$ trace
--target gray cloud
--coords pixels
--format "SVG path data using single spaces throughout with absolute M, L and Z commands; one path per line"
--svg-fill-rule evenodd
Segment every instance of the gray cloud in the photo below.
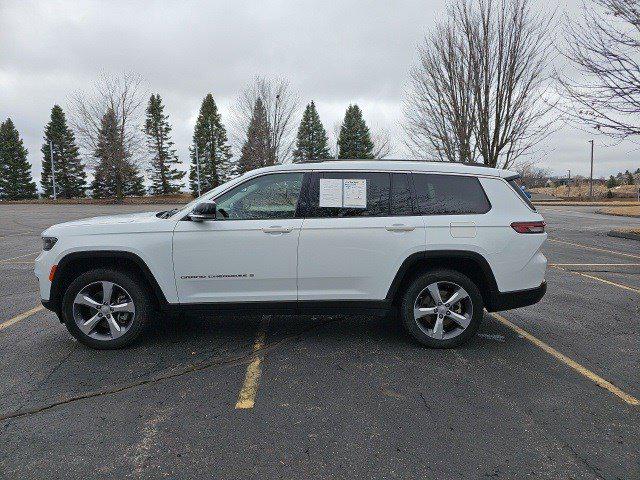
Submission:
M 101 72 L 135 71 L 146 79 L 148 90 L 162 94 L 174 128 L 174 139 L 186 169 L 189 142 L 201 99 L 208 92 L 212 92 L 222 111 L 224 122 L 229 126 L 229 108 L 239 90 L 255 73 L 287 77 L 304 102 L 314 99 L 326 128 L 330 133 L 350 102 L 360 103 L 370 126 L 390 129 L 396 144 L 396 156 L 403 156 L 398 125 L 401 115 L 402 88 L 415 55 L 415 45 L 444 13 L 444 1 L 362 1 L 316 2 L 308 1 L 110 2 L 50 1 L 35 2 L 1 0 L 0 7 L 0 118 L 12 117 L 26 142 L 35 177 L 39 178 L 43 129 L 54 102 L 66 108 L 68 95 L 75 90 L 84 88 Z M 588 173 L 588 134 L 566 126 L 545 141 L 540 150 L 540 163 L 560 173 L 569 168 L 578 173 Z M 624 168 L 637 168 L 640 163 L 633 143 L 605 147 L 599 139 L 596 175 L 607 175 Z M 577 0 L 559 3 L 560 10 L 576 15 Z

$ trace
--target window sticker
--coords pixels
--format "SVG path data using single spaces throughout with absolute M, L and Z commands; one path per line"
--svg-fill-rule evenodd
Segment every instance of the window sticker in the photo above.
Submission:
M 319 207 L 324 208 L 366 208 L 367 204 L 366 183 L 366 179 L 320 179 Z
M 362 179 L 344 179 L 343 184 L 343 206 L 349 208 L 366 208 L 367 204 L 366 193 L 366 180 Z
M 320 179 L 320 183 L 319 206 L 327 208 L 332 207 L 342 207 L 343 203 L 343 183 L 342 179 Z

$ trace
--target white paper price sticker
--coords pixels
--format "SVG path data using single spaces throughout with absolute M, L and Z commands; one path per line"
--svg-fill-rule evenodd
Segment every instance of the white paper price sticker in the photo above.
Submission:
M 322 208 L 366 208 L 366 180 L 362 179 L 320 179 L 319 206 Z
M 342 179 L 320 179 L 320 183 L 319 206 L 324 208 L 335 207 L 339 208 L 342 207 L 343 187 Z
M 343 206 L 350 208 L 366 208 L 367 201 L 366 200 L 366 180 L 362 179 L 344 179 L 343 184 Z

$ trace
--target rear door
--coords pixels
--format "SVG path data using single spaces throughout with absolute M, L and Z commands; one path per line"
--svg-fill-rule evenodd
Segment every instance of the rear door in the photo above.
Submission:
M 316 173 L 312 175 L 304 202 L 304 224 L 301 232 L 298 253 L 298 297 L 300 301 L 321 300 L 381 300 L 385 298 L 389 287 L 402 262 L 411 254 L 425 249 L 425 236 L 423 219 L 414 211 L 409 174 L 404 173 L 345 171 Z

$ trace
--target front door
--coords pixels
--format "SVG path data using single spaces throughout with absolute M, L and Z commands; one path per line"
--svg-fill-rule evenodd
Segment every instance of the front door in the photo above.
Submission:
M 290 173 L 271 173 L 252 178 L 215 198 L 219 211 L 217 220 L 198 222 L 186 220 L 178 222 L 174 232 L 173 253 L 176 282 L 180 303 L 188 303 L 286 301 L 297 301 L 297 249 L 302 220 L 295 215 L 304 173 Z

